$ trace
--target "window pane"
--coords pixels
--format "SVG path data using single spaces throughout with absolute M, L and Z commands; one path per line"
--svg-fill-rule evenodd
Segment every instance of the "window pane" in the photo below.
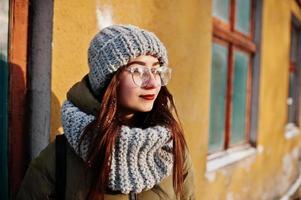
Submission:
M 227 0 L 213 0 L 213 16 L 214 16 L 228 23 L 229 21 L 229 2 L 231 1 Z
M 290 61 L 291 67 L 290 65 L 289 84 L 289 92 L 287 101 L 288 105 L 288 123 L 294 123 L 295 125 L 299 125 L 298 121 L 299 115 L 298 117 L 299 109 L 299 97 L 300 92 L 299 87 L 300 83 L 297 83 L 301 81 L 301 80 L 299 76 L 301 74 L 300 67 L 300 63 L 298 60 L 300 56 L 300 30 L 296 24 L 294 20 L 293 19 L 291 33 Z
M 234 144 L 240 142 L 245 141 L 245 130 L 246 108 L 247 85 L 248 72 L 249 58 L 249 55 L 243 52 L 239 51 L 235 51 L 234 54 L 234 74 L 233 85 L 232 108 L 232 117 L 231 140 L 231 144 Z
M 235 29 L 247 35 L 249 34 L 250 30 L 250 15 L 251 7 L 250 0 L 236 0 L 236 18 Z
M 295 26 L 293 25 L 292 24 L 293 28 L 292 26 L 291 37 L 291 50 L 290 48 L 291 53 L 290 58 L 291 56 L 291 62 L 295 63 L 297 61 L 298 41 L 298 32 Z
M 228 51 L 227 47 L 220 45 L 216 43 L 213 43 L 212 54 L 212 59 L 211 92 L 210 118 L 210 124 L 209 147 L 210 152 L 223 149 L 224 140 L 225 118 L 225 102 L 226 96 L 227 74 L 227 67 Z
M 289 81 L 289 88 L 288 111 L 288 123 L 294 123 L 296 124 L 298 120 L 297 115 L 297 111 L 296 113 L 297 107 L 297 91 L 296 84 L 297 78 L 295 73 L 294 72 L 290 72 Z

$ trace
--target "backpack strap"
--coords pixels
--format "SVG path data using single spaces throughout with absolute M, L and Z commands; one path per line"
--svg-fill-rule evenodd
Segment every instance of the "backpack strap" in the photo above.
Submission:
M 57 200 L 65 200 L 65 196 L 66 178 L 66 139 L 64 135 L 56 135 L 55 148 L 56 161 L 55 180 L 55 187 Z

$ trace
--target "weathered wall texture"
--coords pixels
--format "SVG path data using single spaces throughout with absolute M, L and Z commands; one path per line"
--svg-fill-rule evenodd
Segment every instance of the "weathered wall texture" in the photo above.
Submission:
M 260 69 L 261 67 L 259 89 L 259 106 L 258 125 L 257 154 L 236 163 L 231 166 L 224 168 L 213 173 L 207 173 L 207 179 L 203 186 L 201 199 L 279 199 L 298 176 L 300 165 L 300 135 L 288 140 L 285 139 L 285 129 L 287 114 L 287 106 L 286 101 L 288 90 L 288 80 L 290 37 L 290 28 L 292 11 L 296 13 L 297 17 L 300 17 L 300 8 L 292 1 L 285 1 L 265 0 L 263 3 L 262 25 L 261 58 Z
M 54 1 L 52 79 L 52 118 L 51 139 L 58 132 L 62 131 L 60 123 L 60 106 L 65 99 L 65 94 L 72 84 L 79 80 L 88 72 L 87 61 L 87 50 L 90 40 L 98 30 L 109 24 L 123 23 L 137 25 L 155 32 L 167 47 L 169 53 L 170 65 L 173 69 L 172 83 L 168 86 L 174 95 L 179 114 L 184 126 L 194 165 L 197 194 L 197 199 L 211 200 L 230 199 L 254 200 L 261 199 L 273 199 L 283 194 L 298 175 L 301 135 L 288 140 L 285 139 L 285 125 L 287 113 L 286 104 L 288 81 L 289 53 L 291 12 L 293 11 L 301 20 L 301 12 L 293 0 L 282 1 L 274 0 L 265 0 L 263 6 L 261 56 L 261 67 L 258 126 L 258 140 L 257 153 L 247 158 L 228 166 L 210 173 L 206 172 L 208 138 L 210 87 L 212 25 L 211 6 L 211 1 L 205 0 L 178 1 L 164 0 L 128 1 L 106 0 L 93 0 L 79 1 L 74 0 L 70 1 Z

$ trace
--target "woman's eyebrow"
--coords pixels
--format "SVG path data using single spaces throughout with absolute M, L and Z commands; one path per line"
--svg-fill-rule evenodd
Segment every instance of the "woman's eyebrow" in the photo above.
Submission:
M 141 61 L 133 61 L 127 64 L 127 66 L 129 66 L 133 64 L 137 64 L 141 65 L 146 66 L 146 63 Z M 152 66 L 156 66 L 156 65 L 160 64 L 160 62 L 156 62 L 152 64 Z

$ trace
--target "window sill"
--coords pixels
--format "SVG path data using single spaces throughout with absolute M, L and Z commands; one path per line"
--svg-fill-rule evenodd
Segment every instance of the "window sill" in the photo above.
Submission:
M 217 156 L 213 155 L 208 156 L 207 161 L 207 168 L 206 166 L 207 171 L 205 172 L 212 172 L 216 170 L 226 166 L 234 163 L 238 161 L 248 157 L 256 154 L 257 152 L 256 148 L 252 147 L 249 145 L 244 145 L 246 146 L 236 148 L 232 148 L 225 151 L 218 155 Z
M 294 137 L 295 137 L 300 134 L 300 129 L 293 123 L 288 123 L 285 128 L 285 137 L 286 139 L 290 139 Z

